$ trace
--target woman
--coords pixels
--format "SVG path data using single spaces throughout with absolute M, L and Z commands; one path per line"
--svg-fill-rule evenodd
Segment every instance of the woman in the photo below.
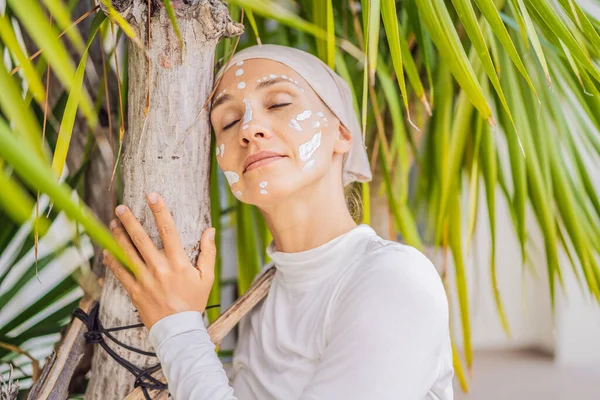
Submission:
M 267 250 L 277 269 L 268 296 L 241 320 L 230 383 L 201 319 L 213 281 L 215 247 L 213 227 L 203 233 L 197 270 L 192 268 L 175 232 L 174 223 L 162 199 L 155 193 L 148 194 L 148 202 L 163 233 L 164 254 L 157 250 L 127 206 L 117 206 L 118 219 L 111 224 L 114 236 L 130 254 L 137 254 L 129 237 L 137 237 L 141 275 L 136 281 L 109 255 L 105 261 L 129 292 L 149 333 L 175 400 L 200 399 L 409 399 L 452 399 L 452 360 L 448 324 L 448 304 L 441 280 L 432 264 L 417 249 L 380 238 L 369 225 L 356 225 L 347 206 L 343 189 L 354 181 L 368 181 L 372 177 L 348 85 L 319 59 L 300 50 L 265 44 L 240 51 L 218 75 L 216 95 L 211 107 L 211 122 L 215 132 L 217 160 L 238 200 L 258 206 L 274 238 Z

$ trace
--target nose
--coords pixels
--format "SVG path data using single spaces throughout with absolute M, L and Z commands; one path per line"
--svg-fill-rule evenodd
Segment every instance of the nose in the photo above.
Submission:
M 258 142 L 262 140 L 267 140 L 271 138 L 272 134 L 270 130 L 266 125 L 255 119 L 241 125 L 240 132 L 241 130 L 240 139 L 240 144 L 244 147 L 248 146 L 252 141 Z

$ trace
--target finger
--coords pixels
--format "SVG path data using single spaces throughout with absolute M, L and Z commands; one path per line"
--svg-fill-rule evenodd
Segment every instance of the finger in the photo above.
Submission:
M 203 233 L 201 237 L 200 246 L 200 254 L 197 261 L 197 267 L 201 273 L 202 278 L 209 277 L 214 277 L 214 269 L 217 249 L 215 243 L 214 239 L 215 233 L 215 228 L 207 228 Z
M 123 285 L 125 289 L 129 292 L 134 288 L 137 283 L 135 279 L 107 250 L 104 250 L 103 255 L 103 263 L 112 271 L 115 276 Z
M 111 232 L 113 236 L 117 242 L 124 251 L 131 261 L 136 265 L 141 267 L 145 266 L 144 262 L 135 247 L 130 238 L 128 233 L 125 230 L 122 224 L 117 220 L 115 219 L 110 222 L 110 226 Z M 145 270 L 145 268 L 140 268 L 140 272 Z
M 131 241 L 135 247 L 139 252 L 145 261 L 146 265 L 151 266 L 158 266 L 161 259 L 158 250 L 140 223 L 128 207 L 124 205 L 119 205 L 115 211 L 120 221 L 128 234 Z
M 158 230 L 163 243 L 165 254 L 168 259 L 179 260 L 184 265 L 188 265 L 188 259 L 177 232 L 175 222 L 164 201 L 158 194 L 153 192 L 147 195 L 147 200 L 155 218 Z

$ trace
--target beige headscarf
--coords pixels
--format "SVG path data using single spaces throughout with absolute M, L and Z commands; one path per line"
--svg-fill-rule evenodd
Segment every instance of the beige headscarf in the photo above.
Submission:
M 215 82 L 218 82 L 219 77 L 238 62 L 257 58 L 274 60 L 286 65 L 301 75 L 322 100 L 350 132 L 353 140 L 352 148 L 345 156 L 343 166 L 343 185 L 346 186 L 354 181 L 363 182 L 371 181 L 372 177 L 367 154 L 363 143 L 361 129 L 354 109 L 351 91 L 347 83 L 328 66 L 319 59 L 311 54 L 294 48 L 278 45 L 265 44 L 249 47 L 235 54 L 229 62 L 227 68 L 223 67 L 216 76 Z

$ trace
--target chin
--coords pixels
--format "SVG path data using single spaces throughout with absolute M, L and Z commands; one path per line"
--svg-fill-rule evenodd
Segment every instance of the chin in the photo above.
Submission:
M 268 207 L 280 203 L 293 196 L 297 196 L 301 190 L 311 183 L 299 173 L 282 173 L 280 171 L 275 173 L 263 173 L 259 175 L 248 177 L 249 179 L 244 179 L 244 190 L 242 196 L 236 195 L 238 199 L 246 203 L 255 205 L 260 208 L 263 206 Z
M 242 176 L 240 187 L 232 187 L 233 192 L 239 200 L 245 203 L 255 205 L 259 207 L 263 206 L 268 207 L 284 201 L 295 196 L 299 196 L 317 181 L 321 179 L 322 175 L 326 173 L 322 168 L 315 168 L 310 171 L 303 170 L 302 167 L 296 168 L 273 168 L 274 165 L 256 169 L 247 172 Z

